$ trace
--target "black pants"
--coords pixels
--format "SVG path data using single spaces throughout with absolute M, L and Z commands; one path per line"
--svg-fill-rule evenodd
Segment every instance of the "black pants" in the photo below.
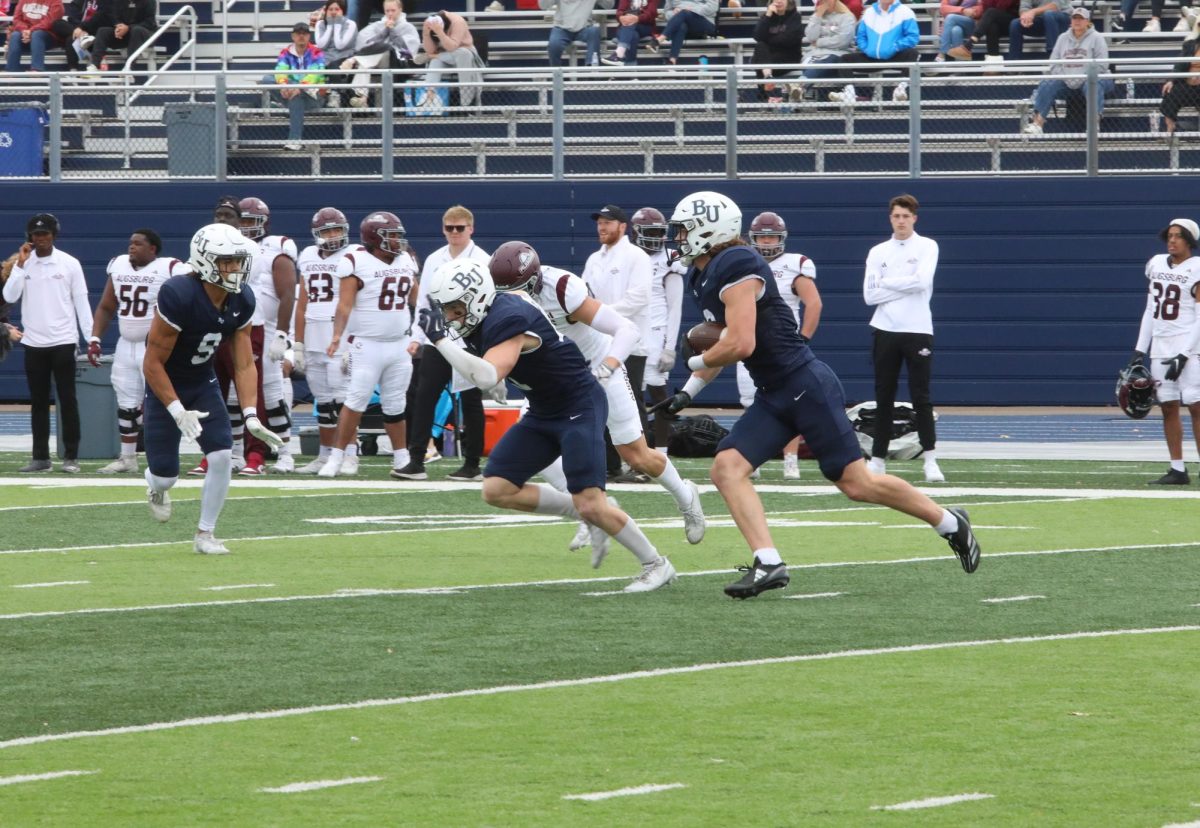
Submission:
M 91 53 L 91 64 L 98 67 L 103 61 L 108 51 L 113 50 L 126 49 L 131 54 L 141 47 L 149 38 L 153 32 L 141 26 L 131 26 L 123 38 L 116 38 L 114 27 L 105 27 L 98 29 Z
M 629 356 L 624 363 L 630 385 L 633 390 L 638 409 L 644 435 L 649 434 L 648 419 L 642 399 L 642 390 L 647 356 Z M 611 440 L 611 436 L 606 427 L 605 431 L 606 461 L 607 470 L 610 476 L 619 474 L 621 470 L 621 460 Z
M 74 48 L 72 36 L 77 26 L 69 22 L 63 17 L 51 23 L 50 32 L 63 44 L 63 48 L 66 58 L 68 69 L 75 70 L 79 68 L 79 57 Z
M 418 385 L 412 410 L 411 429 L 408 436 L 410 453 L 413 461 L 423 463 L 428 442 L 431 437 L 435 410 L 442 391 L 452 378 L 452 369 L 435 347 L 427 346 L 422 349 L 419 368 L 414 374 Z M 478 467 L 483 450 L 484 424 L 482 392 L 474 388 L 462 392 L 460 398 L 462 409 L 464 431 L 460 441 L 465 465 Z
M 77 459 L 80 437 L 80 419 L 75 387 L 75 344 L 47 347 L 25 347 L 24 366 L 31 397 L 31 427 L 33 439 L 32 460 L 49 460 L 51 377 L 54 382 L 57 402 L 61 415 L 65 459 Z
M 1200 107 L 1200 86 L 1189 85 L 1186 78 L 1177 78 L 1173 82 L 1171 90 L 1164 96 L 1160 106 L 1160 113 L 1173 120 L 1177 120 L 1181 110 L 1187 107 Z
M 995 8 L 988 8 L 982 14 L 970 39 L 973 42 L 986 41 L 986 54 L 994 56 L 1000 55 L 1000 38 L 1008 36 L 1010 24 L 1017 17 L 1008 12 Z
M 907 364 L 909 391 L 917 419 L 919 440 L 923 450 L 930 451 L 936 447 L 936 434 L 930 391 L 933 339 L 932 335 L 917 333 L 892 332 L 875 329 L 872 356 L 874 365 L 877 427 L 872 450 L 872 457 L 886 458 L 891 435 L 895 397 L 902 364 Z

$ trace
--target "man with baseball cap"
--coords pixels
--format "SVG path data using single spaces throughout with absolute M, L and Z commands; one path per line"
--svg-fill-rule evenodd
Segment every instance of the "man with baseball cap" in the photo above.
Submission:
M 319 88 L 325 81 L 325 66 L 323 53 L 311 43 L 311 29 L 307 23 L 299 22 L 293 26 L 291 36 L 292 44 L 279 53 L 275 68 L 274 83 L 284 87 L 270 91 L 270 98 L 285 105 L 289 111 L 289 129 L 288 140 L 283 144 L 286 150 L 297 151 L 302 149 L 304 116 L 307 111 L 322 106 L 318 98 Z
M 1166 244 L 1167 252 L 1151 258 L 1144 269 L 1148 283 L 1148 295 L 1137 342 L 1130 365 L 1143 364 L 1149 355 L 1151 373 L 1157 385 L 1157 398 L 1162 412 L 1164 432 L 1170 459 L 1170 468 L 1164 476 L 1149 482 L 1156 485 L 1188 485 L 1190 481 L 1183 458 L 1183 439 L 1181 404 L 1188 408 L 1197 445 L 1200 450 L 1200 321 L 1196 308 L 1197 293 L 1200 288 L 1200 257 L 1195 255 L 1200 235 L 1200 228 L 1193 219 L 1175 218 L 1159 235 Z
M 1034 96 L 1034 112 L 1029 123 L 1022 128 L 1026 134 L 1042 134 L 1045 121 L 1056 100 L 1065 97 L 1069 90 L 1083 91 L 1088 62 L 1107 62 L 1108 53 L 1107 42 L 1092 26 L 1090 9 L 1080 7 L 1072 10 L 1069 30 L 1062 34 L 1054 45 L 1051 60 L 1070 60 L 1078 62 L 1053 64 L 1046 78 L 1039 83 Z M 1098 120 L 1103 111 L 1105 97 L 1113 94 L 1115 87 L 1113 79 L 1102 78 L 1097 81 L 1095 102 Z M 1082 131 L 1086 125 L 1073 123 L 1068 129 Z

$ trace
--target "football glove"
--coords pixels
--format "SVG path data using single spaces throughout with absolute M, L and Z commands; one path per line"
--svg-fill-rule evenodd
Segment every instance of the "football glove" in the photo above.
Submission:
M 292 346 L 286 331 L 278 330 L 269 347 L 268 355 L 270 360 L 274 362 L 279 362 L 283 360 L 286 351 Z
M 678 392 L 664 400 L 657 403 L 648 409 L 646 413 L 651 414 L 661 411 L 671 414 L 676 414 L 680 411 L 688 406 L 692 401 L 692 397 L 687 391 L 678 391 Z
M 484 392 L 490 399 L 499 404 L 507 404 L 507 386 L 505 382 L 501 381 L 491 388 Z
M 1127 367 L 1131 367 L 1137 365 L 1143 365 L 1146 357 L 1146 353 L 1136 350 L 1132 354 Z
M 182 435 L 189 440 L 196 440 L 202 435 L 202 426 L 200 421 L 208 416 L 208 411 L 187 410 L 180 401 L 175 400 L 168 408 L 176 423 Z
M 660 372 L 668 372 L 674 367 L 676 360 L 676 354 L 674 350 L 668 350 L 664 349 L 661 353 L 657 362 L 656 369 Z
M 276 450 L 282 447 L 283 443 L 282 438 L 263 425 L 257 416 L 250 416 L 245 419 L 244 426 L 247 431 L 252 435 L 268 445 L 271 448 Z
M 97 337 L 90 337 L 87 349 L 87 358 L 90 364 L 94 367 L 99 367 L 101 354 L 102 352 L 100 339 Z
M 306 362 L 304 347 L 304 343 L 300 341 L 296 341 L 293 347 L 294 353 L 292 362 L 294 370 L 302 374 L 305 372 Z
M 609 381 L 615 370 L 605 362 L 601 361 L 593 370 L 593 374 L 601 386 L 606 388 Z
M 436 346 L 438 342 L 447 336 L 447 332 L 445 318 L 441 311 L 430 308 L 421 308 L 419 312 L 418 324 L 430 342 Z
M 1167 366 L 1164 378 L 1167 381 L 1177 381 L 1181 375 L 1185 365 L 1188 359 L 1187 355 L 1181 353 L 1169 359 L 1163 360 L 1161 364 Z

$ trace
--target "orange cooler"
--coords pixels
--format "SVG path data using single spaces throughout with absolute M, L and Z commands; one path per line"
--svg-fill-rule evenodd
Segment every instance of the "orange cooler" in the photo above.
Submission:
M 483 455 L 490 455 L 492 449 L 507 430 L 519 419 L 520 407 L 499 407 L 493 408 L 485 407 L 484 413 L 485 421 Z

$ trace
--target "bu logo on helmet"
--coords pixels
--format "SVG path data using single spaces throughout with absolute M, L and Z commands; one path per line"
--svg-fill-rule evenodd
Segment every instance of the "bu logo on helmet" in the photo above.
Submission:
M 703 216 L 714 223 L 720 219 L 721 205 L 717 204 L 710 204 L 700 198 L 692 201 L 693 216 L 699 217 Z
M 482 278 L 473 270 L 465 272 L 461 271 L 456 272 L 451 281 L 458 285 L 464 290 L 469 290 L 482 284 Z

